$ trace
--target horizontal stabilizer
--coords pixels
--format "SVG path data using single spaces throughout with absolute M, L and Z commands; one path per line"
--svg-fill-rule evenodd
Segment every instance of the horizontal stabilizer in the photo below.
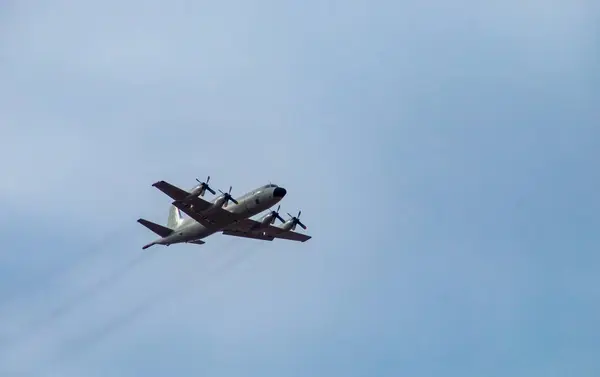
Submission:
M 157 224 L 141 218 L 136 221 L 138 222 L 153 232 L 162 237 L 166 237 L 170 235 L 173 231 L 173 230 L 158 224 Z
M 188 243 L 196 244 L 200 245 L 205 244 L 205 241 L 199 240 L 195 240 L 191 241 L 186 242 Z

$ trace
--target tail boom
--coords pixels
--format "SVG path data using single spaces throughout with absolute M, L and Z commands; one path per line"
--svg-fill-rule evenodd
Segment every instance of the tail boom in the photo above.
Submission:
M 143 246 L 142 249 L 146 249 L 156 244 L 156 242 L 151 242 L 153 243 L 150 243 L 146 245 Z

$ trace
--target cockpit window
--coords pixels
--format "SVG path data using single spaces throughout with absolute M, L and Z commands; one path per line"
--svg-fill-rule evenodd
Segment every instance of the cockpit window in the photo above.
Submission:
M 278 187 L 277 185 L 273 184 L 269 184 L 262 187 L 267 188 L 274 188 Z

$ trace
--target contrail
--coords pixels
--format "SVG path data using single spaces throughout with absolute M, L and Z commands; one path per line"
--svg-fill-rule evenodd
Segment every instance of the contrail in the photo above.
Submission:
M 116 282 L 134 267 L 142 261 L 148 259 L 143 259 L 147 256 L 153 255 L 150 253 L 145 253 L 143 254 L 139 254 L 133 259 L 126 264 L 103 279 L 98 281 L 87 289 L 81 292 L 72 299 L 54 310 L 48 317 L 48 321 L 51 321 L 63 315 L 75 307 L 82 302 L 91 298 L 103 289 L 111 284 Z
M 211 282 L 229 272 L 236 266 L 257 253 L 249 251 L 247 252 L 242 252 L 227 261 L 211 273 L 198 284 L 185 284 L 183 291 L 182 291 L 179 283 L 177 287 L 174 286 L 170 289 L 164 290 L 149 297 L 129 311 L 111 320 L 105 325 L 95 330 L 90 333 L 72 341 L 67 345 L 69 356 L 73 357 L 73 352 L 78 353 L 82 352 L 92 347 L 113 334 L 117 331 L 124 328 L 133 323 L 145 314 L 149 313 L 153 309 L 165 303 L 165 299 L 173 299 L 181 296 L 192 290 L 205 287 Z M 52 364 L 59 362 L 63 358 L 59 357 Z
M 229 259 L 223 264 L 205 275 L 207 279 L 203 279 L 200 284 L 185 284 L 183 291 L 181 289 L 180 284 L 152 295 L 129 311 L 112 319 L 106 324 L 88 334 L 67 343 L 66 347 L 60 347 L 64 350 L 62 357 L 60 354 L 52 361 L 50 361 L 43 366 L 38 365 L 36 369 L 26 374 L 32 375 L 36 372 L 48 369 L 49 367 L 58 363 L 66 357 L 70 358 L 93 347 L 104 339 L 110 336 L 120 329 L 125 328 L 143 315 L 155 308 L 160 304 L 163 304 L 165 299 L 173 299 L 179 297 L 191 290 L 201 288 L 204 284 L 209 282 L 229 271 L 244 260 L 255 254 L 251 252 L 242 252 Z M 211 253 L 211 255 L 219 256 L 223 254 L 223 251 Z M 230 242 L 225 246 L 231 246 L 235 242 Z
M 130 311 L 114 319 L 100 329 L 85 337 L 83 342 L 79 341 L 79 345 L 85 344 L 87 339 L 88 345 L 91 343 L 96 343 L 100 340 L 113 333 L 114 331 L 124 327 L 128 324 L 139 318 L 143 313 L 147 313 L 159 304 L 164 304 L 164 299 L 173 299 L 181 296 L 192 290 L 206 287 L 206 283 L 212 282 L 217 278 L 228 272 L 245 260 L 254 255 L 251 251 L 246 253 L 239 254 L 230 259 L 223 265 L 218 268 L 198 285 L 196 284 L 186 284 L 183 290 L 178 286 L 153 295 Z M 77 349 L 82 348 L 78 345 Z
M 108 276 L 100 280 L 90 287 L 80 292 L 80 293 L 57 308 L 47 317 L 36 325 L 33 325 L 33 328 L 15 341 L 13 342 L 12 347 L 13 347 L 25 341 L 51 323 L 57 319 L 64 315 L 83 302 L 92 298 L 104 288 L 115 282 L 143 260 L 147 260 L 146 256 L 154 255 L 152 252 L 144 252 L 146 253 L 139 254 L 125 265 Z
M 105 234 L 98 242 L 92 246 L 85 248 L 85 251 L 77 254 L 74 259 L 64 265 L 58 267 L 41 277 L 36 277 L 36 281 L 38 284 L 39 289 L 33 292 L 40 291 L 47 287 L 46 283 L 57 279 L 77 266 L 81 265 L 92 257 L 112 249 L 107 247 L 111 241 L 120 239 L 120 236 L 127 234 L 131 230 L 121 227 Z M 0 309 L 8 307 L 17 297 L 9 297 L 4 302 L 0 308 Z

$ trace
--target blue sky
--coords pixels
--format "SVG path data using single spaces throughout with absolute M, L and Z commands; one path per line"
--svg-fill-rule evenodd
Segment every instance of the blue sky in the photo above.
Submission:
M 600 282 L 598 277 L 600 162 L 597 13 L 590 2 L 505 1 L 492 4 L 464 0 L 452 2 L 354 1 L 165 2 L 3 2 L 0 18 L 0 104 L 2 176 L 0 184 L 0 374 L 10 376 L 160 376 L 173 373 L 213 376 L 401 376 L 597 376 L 598 372 Z M 140 250 L 154 235 L 134 222 L 139 217 L 166 223 L 168 199 L 149 185 L 162 178 L 186 188 L 209 174 L 215 186 L 239 194 L 271 180 L 289 189 L 281 210 L 293 213 L 300 209 L 313 239 L 305 244 L 279 242 L 267 243 L 213 236 L 203 245 Z

